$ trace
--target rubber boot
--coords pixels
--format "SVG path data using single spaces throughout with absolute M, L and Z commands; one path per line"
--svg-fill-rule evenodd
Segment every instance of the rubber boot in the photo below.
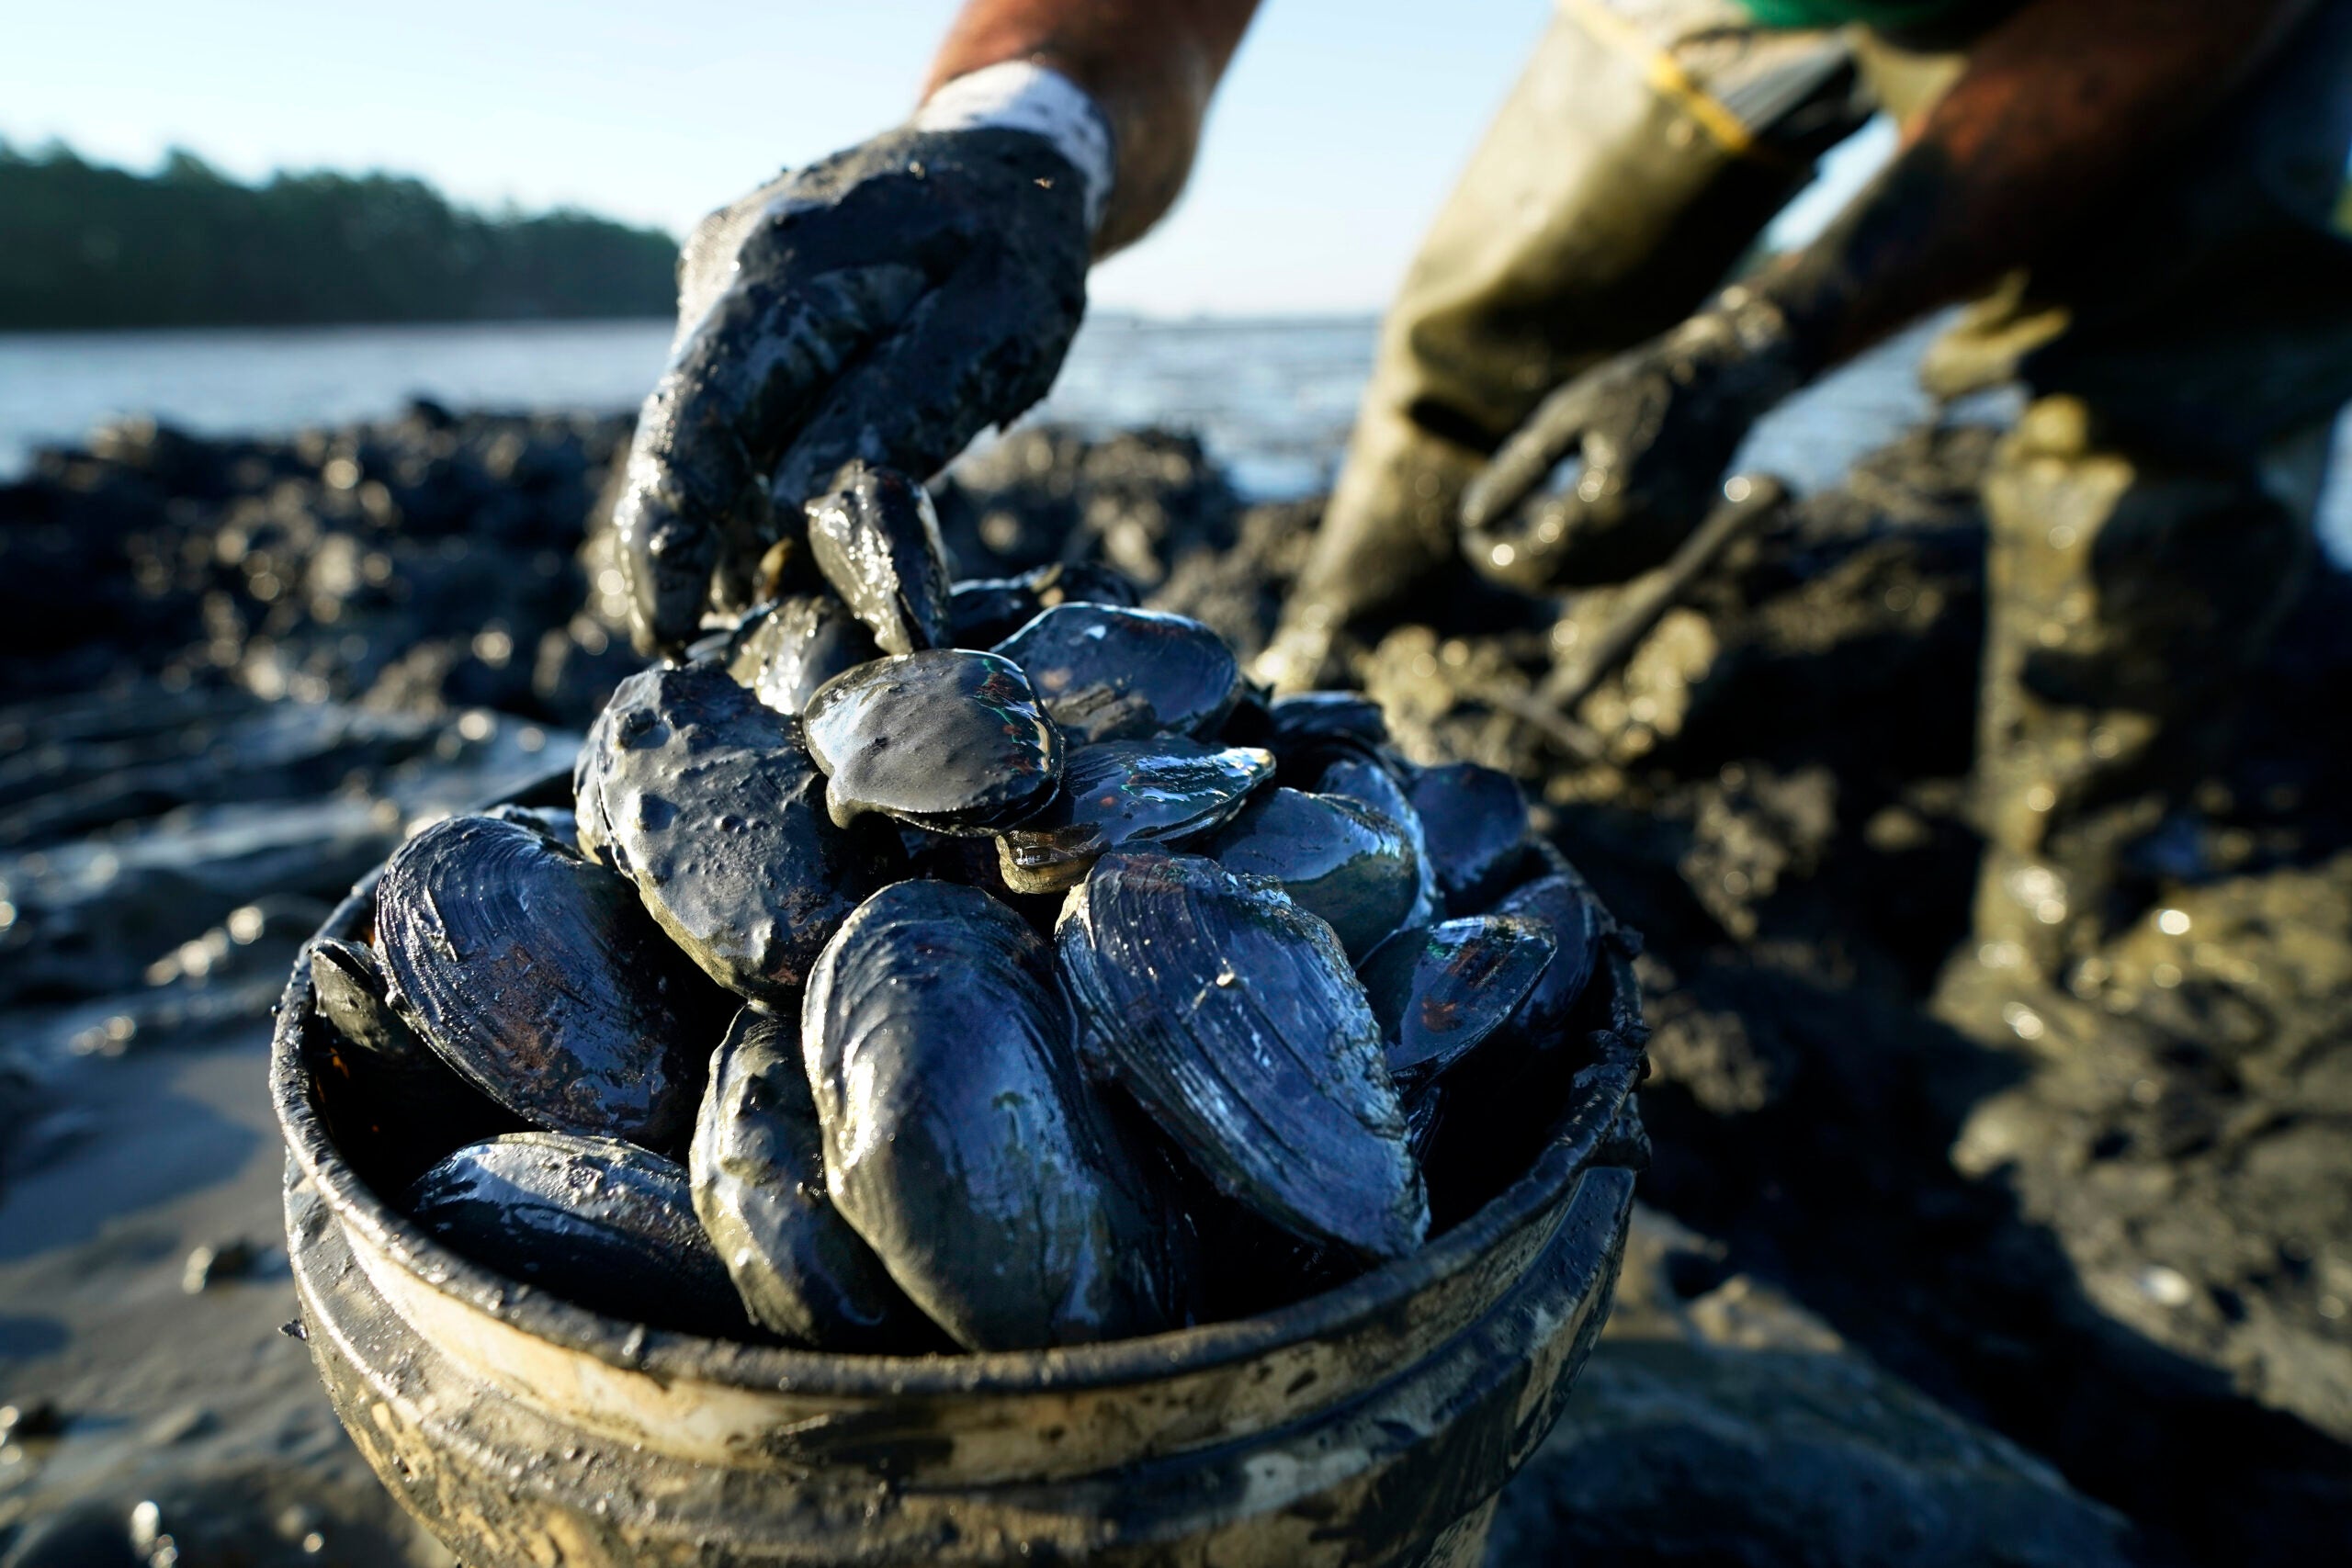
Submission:
M 1989 521 L 1988 619 L 1980 701 L 1975 804 L 1987 843 L 1974 904 L 1976 962 L 2017 986 L 2053 987 L 2155 890 L 2127 874 L 2127 853 L 2187 805 L 2195 785 L 2223 751 L 2238 694 L 2298 587 L 2312 550 L 2309 522 L 2324 467 L 2308 431 L 2259 470 L 2167 460 L 2106 443 L 2081 400 L 2062 396 L 2037 400 L 1999 449 L 1984 491 Z
M 1283 623 L 1256 672 L 1291 690 L 1329 677 L 1334 637 L 1365 634 L 1456 556 L 1454 523 L 1461 491 L 1487 457 L 1554 388 L 1596 362 L 1672 326 L 1716 288 L 1758 232 L 1809 175 L 1814 159 L 1863 118 L 1845 43 L 1834 34 L 1760 31 L 1728 0 L 1566 0 L 1430 230 L 1383 326 L 1376 365 L 1337 485 Z

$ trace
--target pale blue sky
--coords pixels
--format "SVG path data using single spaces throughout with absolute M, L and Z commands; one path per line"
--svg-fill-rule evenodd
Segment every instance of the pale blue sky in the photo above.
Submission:
M 60 136 L 90 157 L 147 167 L 171 144 L 185 145 L 243 178 L 283 167 L 387 168 L 416 174 L 473 203 L 574 204 L 683 232 L 696 216 L 786 164 L 822 155 L 902 117 L 956 0 L 668 0 L 661 5 L 600 0 L 408 0 L 397 8 L 270 0 L 85 0 L 14 7 L 0 56 L 0 134 L 21 146 Z M 1547 18 L 1550 0 L 1267 0 L 1222 93 L 1185 202 L 1152 238 L 1096 273 L 1097 303 L 1159 313 L 1374 310 L 1386 299 L 1424 225 Z

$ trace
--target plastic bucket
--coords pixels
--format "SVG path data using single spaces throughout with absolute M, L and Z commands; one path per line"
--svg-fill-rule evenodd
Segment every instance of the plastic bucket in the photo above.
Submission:
M 505 1279 L 441 1247 L 369 1190 L 329 1136 L 306 963 L 298 964 L 275 1031 L 271 1091 L 288 1146 L 286 1224 L 307 1340 L 340 1418 L 382 1482 L 471 1568 L 594 1564 L 1177 1563 L 1203 1565 L 1450 1564 L 1477 1562 L 1497 1492 L 1548 1431 L 1605 1318 L 1621 1261 L 1634 1177 L 1647 1149 L 1632 1100 L 1643 1039 L 1627 945 L 1614 937 L 1578 1014 L 1589 1048 L 1525 1175 L 1415 1255 L 1279 1312 L 1146 1338 L 1057 1350 L 912 1358 L 839 1356 L 702 1339 L 606 1318 Z M 321 934 L 362 941 L 372 931 L 372 882 L 338 908 Z

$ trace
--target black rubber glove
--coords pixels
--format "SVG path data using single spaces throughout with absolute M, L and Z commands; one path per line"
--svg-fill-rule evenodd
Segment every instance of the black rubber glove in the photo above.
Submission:
M 1668 333 L 1596 367 L 1551 394 L 1464 493 L 1464 547 L 1475 569 L 1496 581 L 1532 592 L 1623 581 L 1663 562 L 1713 507 L 1724 471 L 1753 423 L 1804 380 L 1804 356 L 1781 311 L 1761 299 L 1736 288 Z M 1535 494 L 1566 457 L 1582 459 L 1573 483 L 1555 493 Z
M 945 131 L 898 130 L 784 176 L 705 221 L 682 256 L 680 327 L 669 367 L 640 412 L 616 523 L 640 645 L 673 653 L 695 637 L 705 608 L 743 609 L 760 586 L 763 560 L 781 540 L 806 554 L 801 504 L 854 457 L 923 476 L 936 472 L 986 426 L 1012 421 L 1048 389 L 1083 312 L 1090 241 L 1081 176 L 1048 140 L 1023 130 L 987 128 Z M 796 548 L 768 561 L 792 569 Z

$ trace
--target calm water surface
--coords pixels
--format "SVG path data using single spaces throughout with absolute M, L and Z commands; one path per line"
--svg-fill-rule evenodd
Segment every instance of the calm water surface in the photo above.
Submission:
M 20 472 L 37 445 L 78 442 L 105 419 L 143 412 L 202 434 L 277 433 L 383 416 L 416 394 L 458 408 L 621 410 L 634 405 L 650 386 L 667 352 L 666 321 L 0 336 L 0 479 Z M 1253 498 L 1307 494 L 1329 485 L 1372 356 L 1375 325 L 1368 319 L 1170 321 L 1106 315 L 1091 320 L 1079 336 L 1052 396 L 1031 415 L 1102 429 L 1152 423 L 1194 429 Z M 1851 461 L 1930 412 L 1909 372 L 1927 328 L 1888 344 L 1788 403 L 1758 427 L 1740 460 L 1812 489 L 1833 482 Z M 2335 477 L 2324 506 L 2323 529 L 2334 558 L 2352 566 L 2352 418 L 2337 425 Z

